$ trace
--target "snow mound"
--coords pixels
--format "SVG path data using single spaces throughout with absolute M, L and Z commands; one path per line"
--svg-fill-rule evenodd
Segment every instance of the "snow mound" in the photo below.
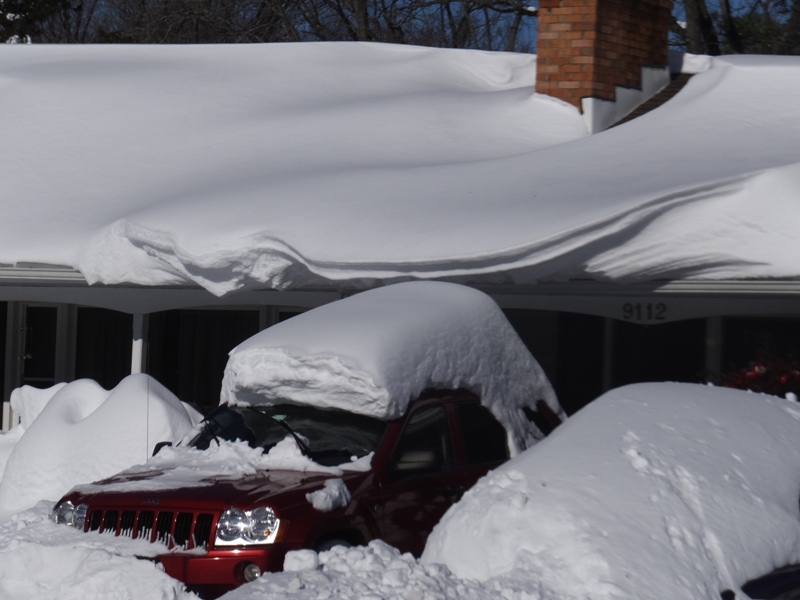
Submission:
M 407 599 L 466 600 L 482 600 L 497 598 L 538 600 L 539 596 L 535 595 L 535 585 L 521 584 L 510 579 L 485 585 L 457 578 L 443 565 L 422 565 L 409 554 L 404 554 L 380 541 L 373 541 L 367 546 L 352 548 L 335 547 L 318 555 L 309 549 L 290 553 L 285 558 L 284 573 L 267 573 L 259 579 L 225 595 L 223 600 L 316 600 L 323 599 L 354 600 L 402 598 Z
M 32 409 L 36 415 L 33 419 L 23 411 L 23 424 L 16 426 L 22 431 L 9 455 L 0 485 L 0 516 L 6 517 L 45 499 L 56 500 L 76 484 L 101 479 L 149 458 L 156 443 L 160 441 L 177 441 L 191 430 L 197 415 L 157 381 L 144 374 L 126 376 L 111 392 L 91 380 L 80 380 L 51 388 L 49 400 L 46 390 L 33 393 L 24 389 L 16 397 L 32 396 L 38 400 Z M 16 435 L 13 430 L 8 435 Z
M 540 444 L 489 474 L 446 514 L 429 539 L 422 562 L 446 564 L 457 576 L 486 580 L 498 577 L 526 578 L 537 583 L 545 598 L 576 600 L 684 598 L 718 600 L 721 589 L 732 589 L 739 598 L 741 584 L 774 568 L 800 560 L 800 520 L 797 513 L 800 490 L 800 406 L 787 400 L 745 392 L 688 384 L 639 384 L 611 391 L 581 410 Z
M 197 596 L 186 591 L 183 584 L 167 576 L 155 563 L 137 558 L 153 556 L 166 550 L 163 545 L 111 536 L 88 536 L 71 528 L 49 522 L 49 515 L 53 504 L 42 502 L 33 509 L 16 515 L 9 521 L 0 526 L 0 597 L 18 600 L 83 600 L 90 599 L 139 600 L 197 600 Z
M 496 304 L 487 295 L 471 288 L 442 282 L 408 282 L 371 290 L 312 310 L 260 332 L 232 350 L 224 373 L 221 396 L 222 402 L 261 404 L 297 403 L 338 409 L 387 420 L 404 416 L 409 402 L 427 388 L 468 389 L 475 392 L 510 432 L 510 444 L 513 453 L 525 448 L 542 435 L 522 413 L 521 406 L 535 409 L 537 400 L 544 400 L 559 414 L 560 408 L 546 376 Z

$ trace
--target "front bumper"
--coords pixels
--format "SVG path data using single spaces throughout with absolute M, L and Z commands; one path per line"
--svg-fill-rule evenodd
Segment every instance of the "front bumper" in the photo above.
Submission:
M 159 556 L 158 559 L 167 574 L 176 579 L 185 583 L 190 589 L 200 586 L 220 587 L 223 591 L 232 589 L 245 583 L 244 570 L 247 565 L 252 563 L 258 566 L 262 572 L 282 571 L 285 556 L 289 549 L 280 545 L 272 545 L 268 547 L 229 549 L 222 551 L 211 551 L 201 555 L 172 553 Z

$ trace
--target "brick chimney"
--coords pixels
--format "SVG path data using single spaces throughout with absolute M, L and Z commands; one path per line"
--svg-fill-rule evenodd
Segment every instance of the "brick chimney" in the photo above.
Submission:
M 537 92 L 557 97 L 581 109 L 592 132 L 604 129 L 669 83 L 668 56 L 668 34 L 671 21 L 672 0 L 539 0 L 539 12 L 537 62 Z

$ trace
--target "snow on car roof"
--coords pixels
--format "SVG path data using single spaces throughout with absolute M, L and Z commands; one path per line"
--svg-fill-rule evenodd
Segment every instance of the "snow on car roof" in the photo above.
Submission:
M 797 402 L 743 391 L 694 384 L 648 383 L 612 390 L 577 413 L 540 444 L 492 472 L 447 513 L 430 537 L 422 561 L 446 564 L 456 575 L 484 581 L 494 576 L 536 582 L 538 597 L 549 599 L 719 599 L 721 590 L 730 589 L 743 598 L 739 585 L 776 567 L 800 561 L 800 521 L 797 504 L 800 487 L 800 406 Z
M 363 292 L 302 314 L 260 332 L 232 350 L 224 373 L 221 401 L 231 403 L 270 404 L 293 403 L 343 410 L 387 420 L 403 416 L 410 401 L 426 388 L 467 389 L 476 392 L 508 430 L 511 450 L 517 453 L 542 435 L 524 415 L 520 407 L 534 408 L 537 400 L 545 400 L 558 414 L 563 414 L 544 372 L 522 342 L 496 303 L 484 293 L 465 286 L 439 282 L 407 282 Z

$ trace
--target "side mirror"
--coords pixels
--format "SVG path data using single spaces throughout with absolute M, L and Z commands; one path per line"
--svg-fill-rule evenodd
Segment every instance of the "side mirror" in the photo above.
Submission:
M 163 442 L 158 442 L 154 447 L 152 454 L 152 456 L 154 456 L 158 454 L 164 447 L 170 447 L 173 445 L 172 442 L 166 441 L 161 441 Z

